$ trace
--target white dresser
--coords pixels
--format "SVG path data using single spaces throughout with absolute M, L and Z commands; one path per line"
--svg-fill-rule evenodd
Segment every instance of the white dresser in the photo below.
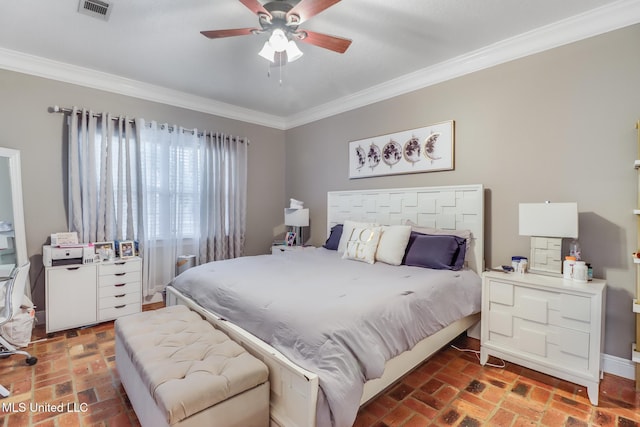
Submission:
M 100 322 L 114 319 L 124 315 L 140 312 L 142 308 L 141 279 L 141 259 L 137 257 L 123 259 L 119 259 L 91 264 L 45 267 L 46 333 L 94 324 Z
M 594 280 L 587 283 L 580 283 L 560 278 L 539 275 L 495 272 L 484 272 L 483 277 L 481 331 L 481 365 L 486 364 L 490 355 L 587 387 L 588 396 L 593 406 L 598 404 L 599 383 L 601 376 L 601 365 L 604 325 L 605 290 L 606 282 L 602 280 Z

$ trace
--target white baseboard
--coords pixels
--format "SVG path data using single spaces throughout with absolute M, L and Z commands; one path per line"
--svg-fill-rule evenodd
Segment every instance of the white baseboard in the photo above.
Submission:
M 607 373 L 615 375 L 621 377 L 634 380 L 635 378 L 635 364 L 630 360 L 606 354 L 603 354 L 603 371 Z

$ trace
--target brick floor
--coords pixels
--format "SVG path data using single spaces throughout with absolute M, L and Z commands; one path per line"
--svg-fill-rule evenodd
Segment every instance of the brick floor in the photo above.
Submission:
M 633 381 L 608 374 L 604 375 L 600 388 L 599 407 L 592 406 L 583 387 L 508 363 L 504 369 L 480 366 L 475 353 L 463 352 L 447 346 L 385 393 L 361 408 L 355 423 L 355 427 L 486 426 L 512 427 L 521 426 L 557 427 L 562 426 L 595 426 L 640 427 L 640 393 L 636 392 Z M 27 367 L 22 356 L 14 356 L 0 360 L 0 383 L 11 390 L 12 396 L 0 400 L 0 427 L 37 426 L 41 427 L 86 426 L 140 426 L 118 377 L 115 362 L 113 321 L 94 326 L 55 333 L 48 340 L 43 327 L 37 326 L 28 350 L 39 359 L 36 365 Z M 455 342 L 456 347 L 478 350 L 479 341 L 461 336 Z

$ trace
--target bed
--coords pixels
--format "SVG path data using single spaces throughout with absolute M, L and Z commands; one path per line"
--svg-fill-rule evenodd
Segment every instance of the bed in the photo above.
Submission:
M 483 266 L 483 187 L 479 185 L 458 186 L 329 192 L 327 200 L 327 231 L 350 220 L 389 225 L 408 223 L 445 230 L 470 230 L 472 237 L 466 250 L 465 267 L 456 271 L 390 265 L 379 262 L 371 265 L 354 260 L 344 260 L 338 252 L 321 248 L 288 252 L 283 256 L 264 255 L 210 263 L 190 269 L 178 277 L 167 289 L 167 305 L 183 304 L 198 312 L 267 364 L 270 370 L 272 426 L 345 426 L 352 422 L 360 404 L 364 404 L 479 320 L 480 294 L 479 273 Z M 430 306 L 424 304 L 439 296 L 439 302 Z M 435 320 L 422 321 L 428 311 Z M 216 288 L 205 284 L 213 278 L 217 283 Z M 444 282 L 444 287 L 435 287 L 434 280 Z

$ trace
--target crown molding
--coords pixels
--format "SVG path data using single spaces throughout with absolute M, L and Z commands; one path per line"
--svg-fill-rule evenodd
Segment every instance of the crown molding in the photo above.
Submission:
M 0 68 L 138 98 L 277 129 L 286 130 L 407 93 L 520 58 L 638 23 L 640 19 L 640 0 L 621 0 L 613 3 L 522 34 L 383 83 L 350 95 L 287 117 L 277 116 L 150 84 L 98 71 L 6 49 L 0 48 Z
M 622 0 L 519 35 L 400 77 L 328 103 L 301 112 L 286 119 L 286 128 L 289 129 L 420 89 L 517 59 L 635 24 L 640 23 L 640 0 Z
M 0 48 L 0 68 L 78 85 L 178 107 L 282 130 L 285 129 L 284 117 L 271 115 L 175 90 L 90 69 L 52 60 L 7 49 Z

